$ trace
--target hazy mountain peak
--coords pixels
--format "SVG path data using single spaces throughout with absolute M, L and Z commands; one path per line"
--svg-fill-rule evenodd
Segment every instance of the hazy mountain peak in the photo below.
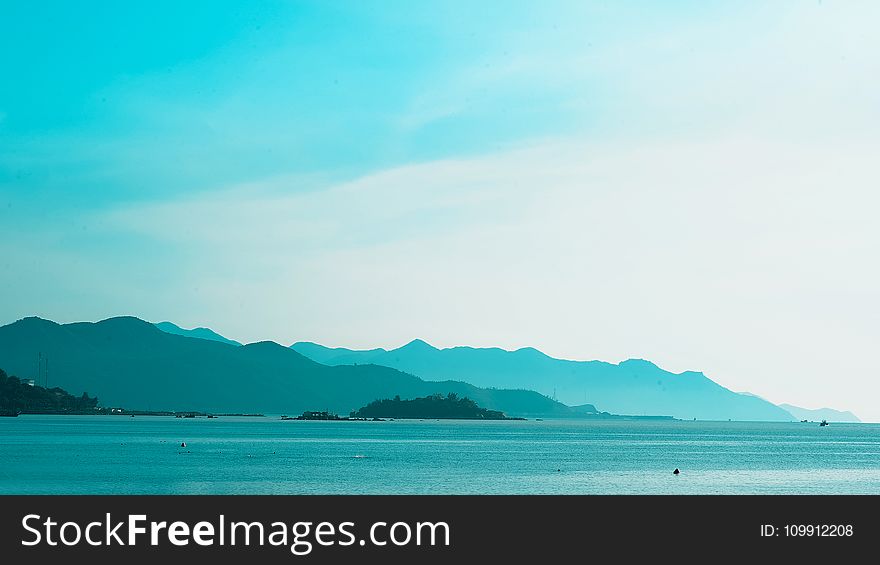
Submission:
M 516 353 L 527 355 L 539 358 L 551 358 L 547 354 L 533 347 L 523 347 L 513 351 Z
M 438 349 L 423 340 L 417 338 L 398 349 L 401 350 L 419 350 L 434 351 L 438 351 Z
M 38 317 L 39 316 L 29 316 L 18 320 L 9 325 L 36 326 L 56 326 L 61 325 L 56 322 Z
M 256 350 L 258 349 L 279 351 L 283 350 L 286 351 L 290 349 L 276 342 L 269 340 L 262 340 L 244 345 L 243 347 L 249 350 Z
M 108 318 L 95 322 L 96 325 L 115 325 L 120 324 L 133 325 L 154 326 L 146 321 L 137 317 L 124 315 L 126 316 L 117 316 Z
M 240 342 L 227 338 L 208 328 L 204 327 L 198 327 L 191 329 L 185 329 L 169 321 L 165 321 L 154 324 L 157 328 L 167 333 L 189 337 L 203 339 L 225 343 L 232 345 L 241 345 Z
M 153 324 L 137 317 L 131 316 L 115 316 L 95 322 L 77 322 L 61 325 L 66 328 L 89 327 L 96 331 L 117 333 L 120 335 L 131 335 L 134 333 L 141 335 L 157 335 L 162 333 Z

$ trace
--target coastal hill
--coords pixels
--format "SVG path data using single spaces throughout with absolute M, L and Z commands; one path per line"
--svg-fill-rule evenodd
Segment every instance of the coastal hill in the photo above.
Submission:
M 472 400 L 468 398 L 460 398 L 452 392 L 445 396 L 438 394 L 432 395 L 427 397 L 403 400 L 398 396 L 393 399 L 377 400 L 351 413 L 351 417 L 356 418 L 434 419 L 466 419 L 489 420 L 503 420 L 508 419 L 502 412 L 484 409 L 480 407 Z
M 492 348 L 459 347 L 438 349 L 421 340 L 415 340 L 400 348 L 391 350 L 380 349 L 358 350 L 325 347 L 311 342 L 294 343 L 291 348 L 309 358 L 328 365 L 338 366 L 369 363 L 395 368 L 428 380 L 461 380 L 480 387 L 521 388 L 535 390 L 570 405 L 582 404 L 586 398 L 600 410 L 618 414 L 643 415 L 669 415 L 683 419 L 791 421 L 796 419 L 783 409 L 763 399 L 734 392 L 718 384 L 699 372 L 670 373 L 648 361 L 633 359 L 616 364 L 599 361 L 572 361 L 553 358 L 533 348 L 525 348 L 514 351 Z
M 488 409 L 502 411 L 512 416 L 569 416 L 590 412 L 591 406 L 575 410 L 533 391 L 483 389 L 458 381 L 430 382 L 391 368 L 369 364 L 354 366 L 326 366 L 311 360 L 291 349 L 273 342 L 259 342 L 241 346 L 208 339 L 196 339 L 163 331 L 152 324 L 133 317 L 118 317 L 95 323 L 60 324 L 39 318 L 26 318 L 0 328 L 0 367 L 23 378 L 34 378 L 39 357 L 48 359 L 49 385 L 61 387 L 75 395 L 87 392 L 100 396 L 102 405 L 144 410 L 167 410 L 212 412 L 297 413 L 309 410 L 326 410 L 346 414 L 376 399 L 393 397 L 412 398 L 452 392 L 472 399 Z
M 55 387 L 48 389 L 36 384 L 29 384 L 13 375 L 9 375 L 0 367 L 0 412 L 8 414 L 27 413 L 54 413 L 87 414 L 95 413 L 98 402 L 97 397 L 91 397 L 84 391 L 81 396 L 76 397 L 59 387 Z

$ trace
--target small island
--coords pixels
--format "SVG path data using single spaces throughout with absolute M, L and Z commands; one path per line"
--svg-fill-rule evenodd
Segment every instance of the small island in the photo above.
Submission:
M 460 398 L 454 393 L 450 393 L 445 396 L 439 393 L 425 397 L 408 400 L 402 400 L 399 395 L 392 399 L 377 400 L 351 413 L 351 418 L 366 419 L 382 418 L 395 419 L 457 419 L 480 420 L 520 420 L 524 418 L 511 418 L 499 411 L 485 409 L 480 407 L 472 400 L 466 397 Z

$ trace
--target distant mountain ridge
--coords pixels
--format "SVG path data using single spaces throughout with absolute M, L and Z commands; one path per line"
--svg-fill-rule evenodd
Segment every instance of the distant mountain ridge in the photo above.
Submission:
M 169 321 L 165 321 L 154 324 L 157 328 L 167 333 L 189 337 L 210 340 L 235 345 L 242 345 L 240 342 L 227 338 L 219 334 L 208 328 L 203 327 L 199 327 L 191 329 L 184 329 Z
M 94 323 L 84 322 L 63 325 L 38 318 L 26 318 L 0 328 L 0 366 L 8 373 L 27 379 L 34 376 L 39 356 L 49 360 L 49 386 L 59 386 L 76 395 L 86 392 L 98 396 L 103 406 L 119 406 L 131 409 L 219 412 L 238 412 L 275 414 L 322 410 L 345 414 L 378 399 L 399 396 L 404 399 L 451 393 L 468 397 L 487 409 L 498 410 L 512 416 L 570 416 L 596 410 L 592 407 L 573 409 L 530 390 L 496 390 L 479 388 L 463 382 L 429 382 L 394 369 L 375 365 L 351 366 L 328 366 L 315 362 L 287 347 L 271 342 L 237 345 L 210 339 L 199 339 L 162 331 L 153 324 L 133 317 L 117 317 Z
M 130 316 L 90 323 L 61 324 L 31 317 L 0 328 L 0 366 L 23 377 L 32 374 L 40 351 L 52 359 L 52 382 L 77 393 L 98 394 L 103 402 L 136 409 L 177 409 L 181 410 L 291 412 L 328 408 L 343 414 L 370 401 L 399 394 L 405 398 L 452 392 L 470 397 L 487 408 L 518 416 L 566 416 L 605 413 L 724 420 L 799 420 L 860 421 L 853 413 L 828 409 L 811 411 L 788 405 L 777 406 L 755 395 L 730 391 L 698 372 L 670 373 L 645 360 L 632 359 L 618 364 L 595 361 L 572 361 L 553 358 L 531 347 L 509 352 L 503 349 L 462 347 L 438 349 L 419 339 L 400 348 L 361 350 L 325 347 L 311 342 L 297 342 L 287 349 L 271 341 L 243 345 L 207 328 L 184 329 L 170 322 L 151 324 Z M 75 376 L 46 342 L 63 341 L 62 350 L 77 361 Z M 257 386 L 237 395 L 229 391 L 233 380 Z M 133 384 L 142 394 L 131 394 L 118 375 L 134 374 Z M 146 386 L 144 373 L 150 369 L 158 371 L 150 386 Z M 329 369 L 355 371 L 332 373 L 320 368 Z M 157 342 L 159 335 L 175 339 Z M 213 370 L 216 379 L 205 374 Z M 220 345 L 223 349 L 204 349 Z
M 310 342 L 296 342 L 291 348 L 318 362 L 334 366 L 370 363 L 395 368 L 428 380 L 461 380 L 481 387 L 518 388 L 531 389 L 555 398 L 568 405 L 574 405 L 588 401 L 600 410 L 618 414 L 643 415 L 668 415 L 684 419 L 790 421 L 796 418 L 783 409 L 758 397 L 742 395 L 725 388 L 698 372 L 670 373 L 645 360 L 632 359 L 616 364 L 599 361 L 572 361 L 553 358 L 533 348 L 524 348 L 512 351 L 495 348 L 458 347 L 439 349 L 419 339 L 396 349 L 353 350 L 344 348 L 329 348 Z
M 817 421 L 826 420 L 829 422 L 842 422 L 857 423 L 862 421 L 856 415 L 849 411 L 842 411 L 829 408 L 809 409 L 799 407 L 788 404 L 781 404 L 779 405 L 798 419 L 803 420 Z

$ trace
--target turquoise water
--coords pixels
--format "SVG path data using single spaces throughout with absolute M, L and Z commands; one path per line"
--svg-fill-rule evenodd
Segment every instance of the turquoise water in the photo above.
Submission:
M 738 494 L 743 493 L 794 494 L 880 494 L 880 424 L 833 424 L 825 428 L 805 423 L 749 423 L 674 421 L 433 421 L 333 422 L 281 421 L 275 418 L 179 419 L 168 417 L 67 416 L 24 416 L 0 419 L 0 494 L 358 494 L 362 493 L 469 494 Z M 678 466 L 683 473 L 676 477 L 670 472 Z

